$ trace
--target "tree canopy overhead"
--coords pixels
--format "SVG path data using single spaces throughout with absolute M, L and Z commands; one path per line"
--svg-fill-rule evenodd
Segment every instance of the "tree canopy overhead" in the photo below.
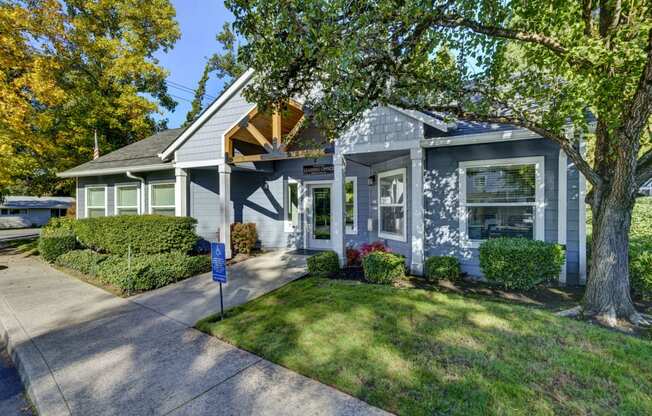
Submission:
M 0 186 L 32 194 L 58 193 L 67 183 L 55 180 L 54 174 L 90 159 L 93 153 L 93 131 L 97 130 L 102 151 L 107 152 L 147 136 L 159 127 L 152 116 L 163 108 L 173 109 L 176 104 L 168 94 L 165 79 L 167 74 L 154 57 L 154 52 L 171 48 L 179 36 L 174 9 L 168 0 L 11 0 L 0 3 L 0 119 L 0 153 L 4 156 L 0 168 Z
M 580 0 L 576 1 L 498 0 L 372 0 L 305 0 L 297 3 L 280 0 L 226 0 L 236 19 L 235 26 L 248 42 L 241 50 L 242 61 L 256 70 L 256 82 L 246 90 L 249 97 L 265 107 L 295 96 L 303 96 L 319 124 L 336 134 L 374 106 L 390 104 L 405 108 L 436 111 L 472 120 L 505 123 L 525 127 L 559 144 L 592 185 L 589 201 L 594 215 L 592 272 L 585 300 L 585 312 L 613 321 L 616 316 L 640 322 L 629 295 L 627 263 L 627 233 L 638 186 L 652 176 L 652 151 L 639 151 L 649 138 L 645 132 L 652 110 L 652 7 L 647 0 Z M 577 146 L 577 137 L 589 131 L 589 123 L 595 126 L 595 144 L 590 164 Z

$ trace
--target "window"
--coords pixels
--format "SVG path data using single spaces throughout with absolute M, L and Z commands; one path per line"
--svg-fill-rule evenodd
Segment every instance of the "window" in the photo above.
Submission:
M 463 241 L 470 242 L 472 246 L 478 246 L 480 241 L 499 237 L 520 237 L 532 239 L 543 239 L 544 194 L 543 189 L 543 157 L 522 158 L 488 161 L 460 162 L 460 231 Z
M 171 216 L 175 215 L 175 183 L 160 183 L 158 184 L 151 184 L 150 201 L 150 213 L 155 214 Z
M 285 194 L 285 232 L 293 232 L 297 229 L 299 222 L 299 183 L 292 179 L 288 179 Z
M 116 185 L 115 190 L 115 215 L 138 215 L 140 211 L 139 185 Z
M 99 187 L 86 187 L 86 217 L 99 217 L 106 216 L 106 188 L 103 186 Z
M 53 217 L 62 217 L 66 216 L 67 212 L 67 209 L 63 208 L 54 208 L 50 210 L 50 216 Z
M 9 209 L 3 209 L 0 211 L 0 215 L 6 216 L 27 215 L 29 210 L 25 209 L 7 208 Z
M 350 177 L 345 179 L 345 230 L 347 234 L 357 234 L 357 177 Z
M 406 241 L 406 190 L 405 169 L 399 169 L 381 173 L 378 174 L 379 215 L 379 237 L 384 238 L 402 241 Z

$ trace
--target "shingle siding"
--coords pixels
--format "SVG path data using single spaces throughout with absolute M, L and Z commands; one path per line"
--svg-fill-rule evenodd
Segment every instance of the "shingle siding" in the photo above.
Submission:
M 240 90 L 187 139 L 176 152 L 176 158 L 177 162 L 187 162 L 202 161 L 220 159 L 224 157 L 224 152 L 222 148 L 222 135 L 243 117 L 253 106 L 242 95 Z
M 344 153 L 354 153 L 358 151 L 358 147 L 364 145 L 378 145 L 401 146 L 402 143 L 409 145 L 411 141 L 423 138 L 423 134 L 424 128 L 422 123 L 392 109 L 387 107 L 376 107 L 365 114 L 363 118 L 346 131 L 337 141 L 337 147 L 342 149 Z

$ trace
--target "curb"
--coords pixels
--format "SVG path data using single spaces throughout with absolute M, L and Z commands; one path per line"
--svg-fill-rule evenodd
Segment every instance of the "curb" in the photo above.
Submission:
M 47 416 L 70 416 L 71 412 L 50 370 L 37 347 L 15 317 L 11 308 L 4 298 L 0 296 L 0 342 L 6 345 L 7 351 L 14 363 L 31 401 L 40 415 Z

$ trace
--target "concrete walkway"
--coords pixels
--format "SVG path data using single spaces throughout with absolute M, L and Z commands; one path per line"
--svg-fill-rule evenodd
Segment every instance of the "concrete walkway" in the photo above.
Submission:
M 26 384 L 29 394 L 41 415 L 233 415 L 317 415 L 384 414 L 379 410 L 334 389 L 304 377 L 193 329 L 181 322 L 133 301 L 122 299 L 56 271 L 37 259 L 3 254 L 0 260 L 7 268 L 0 270 L 0 336 L 8 339 L 8 349 Z
M 40 234 L 41 230 L 40 228 L 25 228 L 21 229 L 0 229 L 0 243 L 18 239 L 36 237 Z
M 228 283 L 223 286 L 224 308 L 227 309 L 244 303 L 280 287 L 306 274 L 307 270 L 306 261 L 308 255 L 293 251 L 285 250 L 269 252 L 228 267 Z M 163 288 L 135 296 L 129 299 L 135 302 L 181 322 L 192 327 L 197 321 L 211 314 L 219 311 L 219 284 L 213 282 L 210 272 Z

